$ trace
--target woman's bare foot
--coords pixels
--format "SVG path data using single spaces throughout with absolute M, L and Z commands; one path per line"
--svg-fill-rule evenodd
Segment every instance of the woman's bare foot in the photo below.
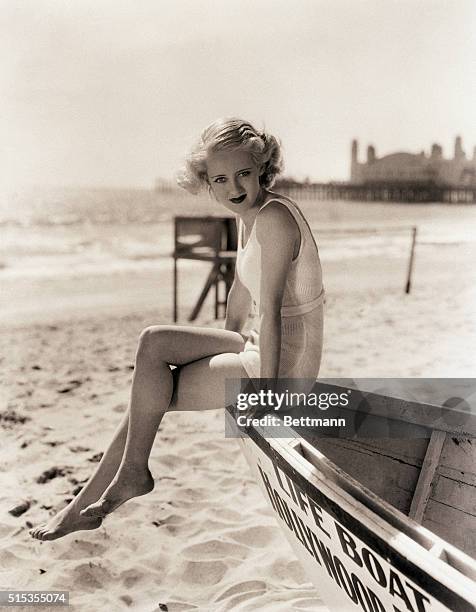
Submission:
M 102 518 L 111 513 L 125 502 L 134 497 L 145 495 L 154 489 L 154 481 L 149 470 L 143 471 L 138 471 L 132 468 L 122 467 L 114 479 L 98 501 L 88 506 L 80 512 L 81 517 L 96 518 Z
M 89 530 L 98 528 L 102 523 L 102 519 L 97 517 L 94 518 L 81 516 L 76 508 L 71 503 L 48 521 L 30 530 L 30 535 L 34 538 L 41 540 L 52 540 L 60 538 L 72 532 L 83 530 Z

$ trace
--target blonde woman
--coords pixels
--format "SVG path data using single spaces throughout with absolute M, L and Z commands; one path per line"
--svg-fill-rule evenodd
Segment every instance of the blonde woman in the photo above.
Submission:
M 235 278 L 228 299 L 225 329 L 167 325 L 150 326 L 142 331 L 138 344 L 129 407 L 98 467 L 84 488 L 69 505 L 46 523 L 31 530 L 31 536 L 41 540 L 53 540 L 75 531 L 99 528 L 104 517 L 129 499 L 146 494 L 154 488 L 154 481 L 148 466 L 149 455 L 160 423 L 166 412 L 225 408 L 225 381 L 229 378 L 316 378 L 320 367 L 323 331 L 323 290 L 321 269 L 317 247 L 307 222 L 298 207 L 288 198 L 271 191 L 276 176 L 282 169 L 281 146 L 274 136 L 257 130 L 247 121 L 233 118 L 216 121 L 206 128 L 190 153 L 178 180 L 182 187 L 195 194 L 205 187 L 218 203 L 236 216 L 239 240 Z M 247 337 L 241 333 L 250 314 L 254 320 Z

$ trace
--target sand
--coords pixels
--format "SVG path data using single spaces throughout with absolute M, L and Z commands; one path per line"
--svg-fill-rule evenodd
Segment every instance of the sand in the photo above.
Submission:
M 0 308 L 2 397 L 1 402 L 0 588 L 70 590 L 71 610 L 161 610 L 252 611 L 327 610 L 313 586 L 309 583 L 249 473 L 235 441 L 224 438 L 223 412 L 166 414 L 150 459 L 156 485 L 152 493 L 125 504 L 96 531 L 75 533 L 54 542 L 33 541 L 27 531 L 65 505 L 86 480 L 126 408 L 136 341 L 140 330 L 151 323 L 170 322 L 170 267 L 137 275 L 118 274 L 92 280 L 63 278 L 49 283 L 8 285 Z M 474 373 L 473 359 L 476 336 L 474 273 L 469 271 L 468 251 L 456 245 L 447 248 L 444 262 L 434 265 L 438 247 L 420 256 L 411 295 L 402 293 L 405 261 L 398 261 L 398 272 L 387 285 L 385 273 L 375 273 L 375 258 L 362 258 L 350 263 L 325 262 L 327 292 L 325 346 L 321 377 L 471 377 Z M 221 327 L 224 322 L 212 320 L 208 303 L 198 323 Z M 189 306 L 195 287 L 184 282 L 183 313 Z M 197 277 L 196 268 L 187 268 L 183 275 L 190 280 Z M 24 512 L 15 517 L 7 511 L 22 504 Z

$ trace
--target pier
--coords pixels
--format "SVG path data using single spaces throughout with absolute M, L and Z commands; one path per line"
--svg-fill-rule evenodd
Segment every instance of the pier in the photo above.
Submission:
M 335 200 L 393 202 L 424 203 L 437 202 L 453 204 L 476 204 L 476 186 L 457 186 L 415 182 L 374 182 L 365 184 L 341 183 L 314 183 L 304 184 L 287 181 L 280 181 L 275 188 L 286 193 L 292 198 L 304 200 Z

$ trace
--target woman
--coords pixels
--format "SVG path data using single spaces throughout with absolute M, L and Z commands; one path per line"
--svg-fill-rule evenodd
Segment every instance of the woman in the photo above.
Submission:
M 269 190 L 282 167 L 281 147 L 275 137 L 259 132 L 248 122 L 235 118 L 216 121 L 205 129 L 189 156 L 178 183 L 193 194 L 206 187 L 215 200 L 237 216 L 239 241 L 235 279 L 228 298 L 225 329 L 160 325 L 148 327 L 140 334 L 128 410 L 95 472 L 83 489 L 69 505 L 46 523 L 31 530 L 31 536 L 41 540 L 53 540 L 75 531 L 100 527 L 104 517 L 129 499 L 148 493 L 153 489 L 154 481 L 148 467 L 148 460 L 158 427 L 166 411 L 218 409 L 225 406 L 225 381 L 230 378 L 317 378 L 322 348 L 323 311 L 323 291 L 321 270 L 317 248 L 308 225 L 298 207 L 288 199 Z M 251 312 L 253 323 L 248 339 L 242 332 Z

